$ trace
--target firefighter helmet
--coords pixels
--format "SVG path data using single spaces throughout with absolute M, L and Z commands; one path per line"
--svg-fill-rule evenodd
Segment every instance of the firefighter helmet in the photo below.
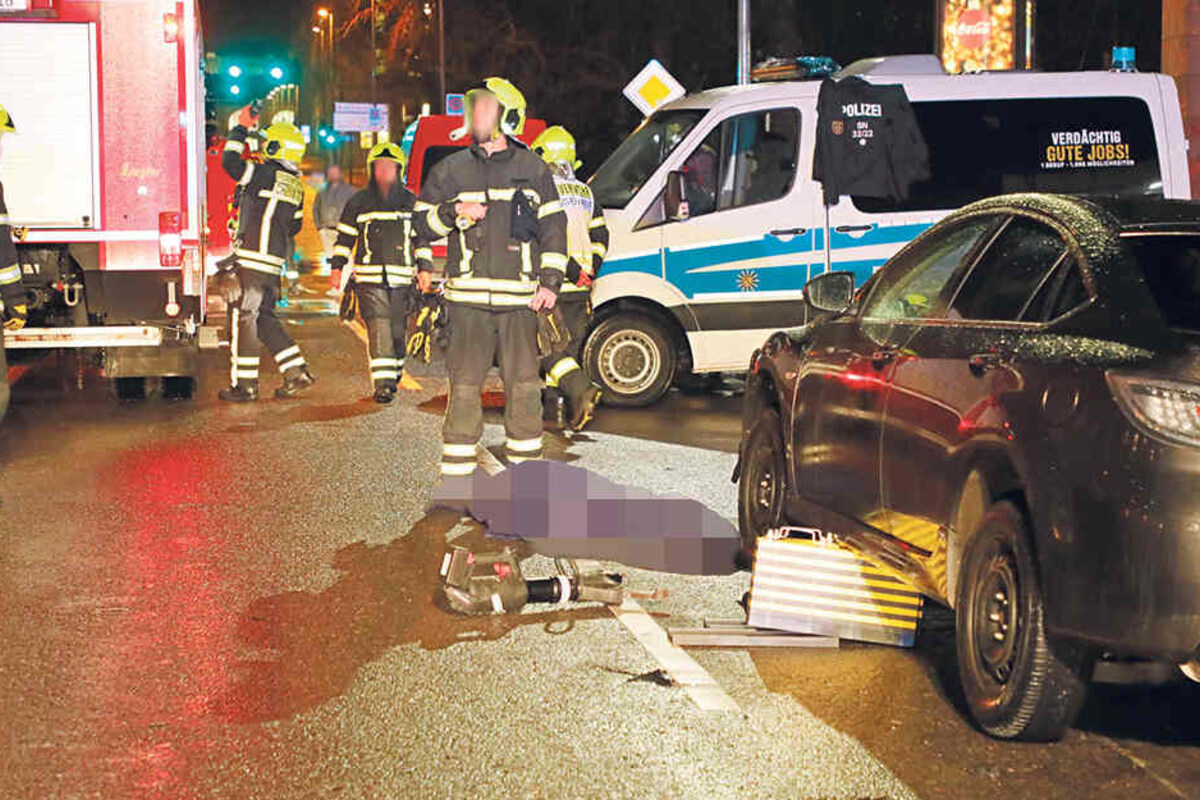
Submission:
M 0 134 L 7 133 L 16 133 L 16 128 L 11 116 L 5 108 L 0 104 Z
M 306 144 L 302 133 L 293 123 L 279 122 L 269 126 L 264 132 L 265 145 L 264 152 L 268 158 L 298 163 L 304 155 Z
M 548 164 L 563 164 L 575 169 L 583 163 L 576 158 L 576 146 L 574 137 L 562 126 L 555 125 L 548 128 L 534 140 L 531 149 Z
M 509 80 L 498 77 L 489 77 L 480 85 L 467 92 L 464 104 L 464 125 L 450 134 L 452 139 L 458 139 L 470 132 L 474 101 L 481 95 L 488 94 L 496 98 L 499 105 L 499 131 L 493 132 L 493 136 L 497 137 L 502 133 L 517 138 L 523 133 L 526 119 L 526 102 L 522 93 Z
M 400 146 L 393 142 L 378 142 L 369 152 L 367 160 L 368 170 L 373 172 L 374 162 L 382 160 L 395 162 L 398 166 L 398 174 L 403 174 L 406 163 L 406 158 Z

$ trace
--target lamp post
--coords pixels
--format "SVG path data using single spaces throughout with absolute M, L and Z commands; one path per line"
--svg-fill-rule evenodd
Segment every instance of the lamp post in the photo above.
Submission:
M 446 113 L 445 59 L 444 16 L 443 10 L 444 0 L 436 0 L 437 6 L 438 50 L 439 92 L 439 96 L 442 102 L 442 114 Z

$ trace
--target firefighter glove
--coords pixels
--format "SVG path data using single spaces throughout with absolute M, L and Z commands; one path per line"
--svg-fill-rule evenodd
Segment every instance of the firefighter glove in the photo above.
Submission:
M 537 314 L 537 336 L 539 353 L 542 357 L 566 351 L 571 339 L 571 335 L 566 325 L 561 310 L 556 307 L 549 309 L 544 309 Z
M 236 268 L 230 267 L 223 267 L 219 261 L 219 269 L 216 279 L 216 288 L 223 300 L 230 305 L 235 305 L 240 302 L 242 295 L 242 285 Z
M 359 302 L 355 282 L 352 278 L 344 290 L 339 309 L 339 315 L 342 320 L 348 322 L 354 321 L 358 315 L 359 311 Z
M 4 327 L 6 330 L 17 331 L 24 327 L 28 318 L 28 308 L 24 303 L 20 303 L 7 308 L 6 318 L 4 322 Z

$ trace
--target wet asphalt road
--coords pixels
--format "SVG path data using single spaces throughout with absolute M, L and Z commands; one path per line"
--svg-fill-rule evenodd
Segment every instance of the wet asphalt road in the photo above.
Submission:
M 682 690 L 650 679 L 658 664 L 606 609 L 591 607 L 478 619 L 449 616 L 434 604 L 437 567 L 448 540 L 487 547 L 478 529 L 447 515 L 423 513 L 436 475 L 444 384 L 434 373 L 390 408 L 369 402 L 363 347 L 352 332 L 329 317 L 295 313 L 289 323 L 321 379 L 310 398 L 231 408 L 214 401 L 226 366 L 214 353 L 194 401 L 118 403 L 91 373 L 82 390 L 64 389 L 53 360 L 42 361 L 15 386 L 13 408 L 0 436 L 0 798 L 781 798 L 1200 797 L 1200 693 L 1191 685 L 1096 687 L 1078 729 L 1057 745 L 1024 746 L 992 742 L 967 724 L 955 686 L 951 618 L 934 612 L 913 651 L 847 644 L 837 651 L 690 651 L 740 706 L 737 712 L 700 712 Z M 716 393 L 676 394 L 651 411 L 606 411 L 586 436 L 551 439 L 549 453 L 623 482 L 697 497 L 727 516 L 735 512 L 731 471 L 741 408 L 734 381 Z M 664 625 L 696 625 L 705 617 L 733 617 L 748 577 L 690 578 L 631 570 L 634 589 L 666 588 L 668 599 L 642 603 Z M 525 564 L 527 575 L 551 574 L 550 563 L 536 557 Z M 486 441 L 501 442 L 502 431 L 490 424 Z

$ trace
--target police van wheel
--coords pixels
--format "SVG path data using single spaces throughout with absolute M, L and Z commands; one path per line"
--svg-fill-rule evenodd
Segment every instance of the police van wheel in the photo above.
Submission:
M 677 353 L 671 336 L 651 317 L 640 314 L 623 313 L 615 315 L 601 322 L 587 339 L 584 357 L 590 376 L 604 388 L 604 403 L 611 406 L 626 407 L 643 407 L 656 402 L 668 391 L 676 374 Z
M 997 738 L 1042 741 L 1058 740 L 1075 719 L 1084 699 L 1092 661 L 1083 649 L 1070 642 L 1049 641 L 1045 628 L 1045 610 L 1036 563 L 1023 513 L 1010 501 L 1001 501 L 992 505 L 966 546 L 957 591 L 956 616 L 956 646 L 960 680 L 970 713 L 985 732 Z

